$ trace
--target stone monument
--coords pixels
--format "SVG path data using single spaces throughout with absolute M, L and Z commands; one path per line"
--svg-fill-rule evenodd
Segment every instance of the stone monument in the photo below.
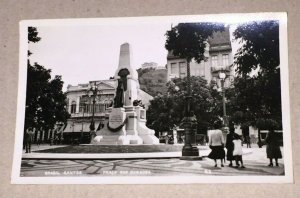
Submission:
M 91 144 L 121 145 L 138 144 L 159 144 L 159 139 L 154 136 L 154 131 L 146 127 L 146 111 L 143 107 L 133 105 L 133 101 L 138 99 L 139 84 L 137 71 L 132 68 L 132 57 L 129 43 L 125 43 L 121 45 L 120 51 L 119 64 L 118 68 L 115 73 L 114 77 L 116 90 L 113 105 L 113 107 L 109 108 L 105 115 L 105 119 L 104 128 L 97 132 L 97 136 L 92 140 Z

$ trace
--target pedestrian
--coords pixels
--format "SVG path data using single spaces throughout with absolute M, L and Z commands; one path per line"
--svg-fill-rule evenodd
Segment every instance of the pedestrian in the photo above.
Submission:
M 54 137 L 55 129 L 51 129 L 53 130 L 49 130 L 50 144 L 51 147 L 54 143 Z
M 167 134 L 165 137 L 165 144 L 168 144 L 169 138 Z
M 91 130 L 90 133 L 90 142 L 94 141 L 93 140 L 97 135 L 95 131 L 93 130 Z
M 54 141 L 54 145 L 59 145 L 59 135 L 56 131 Z
M 224 167 L 223 161 L 225 158 L 224 141 L 223 134 L 222 136 L 222 131 L 218 129 L 214 130 L 211 130 L 209 140 L 209 146 L 211 149 L 212 150 L 208 156 L 208 158 L 213 159 L 215 163 L 215 167 L 217 167 L 217 160 L 220 159 L 221 161 L 221 167 Z
M 241 168 L 245 168 L 243 164 L 243 160 L 242 157 L 243 153 L 242 148 L 242 141 L 240 137 L 237 134 L 233 136 L 234 140 L 233 138 L 234 149 L 233 152 L 233 156 L 235 159 L 237 169 L 240 165 L 239 163 L 241 163 Z
M 243 144 L 244 142 L 247 146 L 247 148 L 251 148 L 250 142 L 249 127 L 247 123 L 243 123 L 245 124 L 242 124 L 241 129 L 242 129 L 243 141 L 244 139 Z
M 37 138 L 36 142 L 38 147 L 40 146 L 41 140 L 41 136 L 40 138 L 41 134 L 40 135 L 41 131 L 39 130 L 37 130 Z
M 248 135 L 245 137 L 246 141 L 247 148 L 251 148 L 251 145 L 250 136 Z
M 26 131 L 25 135 L 24 139 L 25 137 L 25 145 L 26 153 L 31 153 L 31 146 L 34 134 L 34 132 L 30 126 Z
M 232 161 L 235 160 L 233 156 L 234 144 L 233 142 L 234 138 L 235 135 L 239 135 L 235 132 L 234 124 L 232 123 L 230 123 L 229 126 L 229 134 L 227 135 L 226 142 L 227 155 L 226 156 L 227 161 L 231 162 L 229 163 L 229 167 L 232 167 Z
M 273 159 L 275 159 L 276 166 L 279 166 L 278 161 L 278 159 L 282 158 L 282 153 L 281 155 L 280 147 L 278 142 L 278 138 L 275 133 L 273 129 L 270 129 L 268 133 L 266 139 L 265 139 L 267 147 L 266 146 L 267 157 L 270 161 L 270 164 L 268 166 L 272 167 L 273 165 Z

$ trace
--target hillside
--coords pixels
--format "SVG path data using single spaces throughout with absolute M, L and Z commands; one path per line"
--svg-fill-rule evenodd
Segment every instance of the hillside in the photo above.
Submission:
M 156 70 L 152 68 L 142 69 L 141 68 L 137 70 L 139 77 L 140 89 L 141 89 L 149 94 L 154 97 L 160 93 L 162 94 L 166 92 L 167 88 L 166 86 L 167 80 L 167 70 L 165 69 L 160 69 Z

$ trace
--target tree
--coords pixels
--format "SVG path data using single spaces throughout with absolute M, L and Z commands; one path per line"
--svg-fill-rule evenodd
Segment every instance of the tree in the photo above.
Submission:
M 205 49 L 207 45 L 207 41 L 210 36 L 216 31 L 220 31 L 224 30 L 224 25 L 219 23 L 180 23 L 176 26 L 171 28 L 171 30 L 166 33 L 167 38 L 165 46 L 167 50 L 171 51 L 176 56 L 186 59 L 188 64 L 193 59 L 199 63 L 207 58 L 204 55 Z
M 280 62 L 279 57 L 279 21 L 254 21 L 254 22 L 242 24 L 237 27 L 233 34 L 236 40 L 240 40 L 241 46 L 235 55 L 235 59 L 234 63 L 238 66 L 236 71 L 237 71 L 239 75 L 248 75 L 255 69 L 259 68 L 259 73 L 264 74 L 273 73 L 278 71 Z
M 192 123 L 187 120 L 191 120 L 193 116 L 191 109 L 191 100 L 193 97 L 191 94 L 191 88 L 190 83 L 191 85 L 190 74 L 190 63 L 193 59 L 198 63 L 206 59 L 204 53 L 206 49 L 209 37 L 216 31 L 220 31 L 224 30 L 224 25 L 217 23 L 180 23 L 176 26 L 171 28 L 171 30 L 166 32 L 167 39 L 165 45 L 166 49 L 170 52 L 175 56 L 185 59 L 187 64 L 187 92 L 185 96 L 186 101 L 185 116 L 184 122 L 186 126 L 186 131 L 188 131 Z
M 137 70 L 139 78 L 140 89 L 144 91 L 152 96 L 155 96 L 160 93 L 161 94 L 165 93 L 167 88 L 166 84 L 167 82 L 167 71 L 168 70 L 164 69 L 157 70 L 153 68 L 147 68 L 143 69 L 141 68 Z
M 279 25 L 278 21 L 264 21 L 260 22 L 254 22 L 240 25 L 234 32 L 235 39 L 239 39 L 242 44 L 235 56 L 235 63 L 237 66 L 237 70 L 238 76 L 235 80 L 235 87 L 239 104 L 240 110 L 245 111 L 247 108 L 252 114 L 251 119 L 255 119 L 259 118 L 264 119 L 272 119 L 277 122 L 279 127 L 281 124 L 281 97 L 280 76 L 279 43 Z M 256 74 L 252 73 L 256 70 Z
M 38 33 L 36 27 L 28 27 L 28 43 L 32 42 L 35 43 L 41 40 L 41 39 L 42 38 L 38 37 Z M 30 56 L 32 54 L 28 49 L 28 56 Z
M 280 74 L 279 41 L 279 21 L 256 21 L 249 23 L 243 24 L 237 27 L 233 34 L 236 40 L 240 41 L 241 46 L 236 53 L 234 62 L 237 66 L 236 70 L 238 75 L 234 83 L 236 95 L 236 110 L 241 111 L 244 115 L 246 111 L 248 115 L 243 117 L 242 123 L 247 122 L 254 126 L 258 127 L 259 133 L 261 129 L 281 128 L 281 121 L 282 117 L 281 112 L 281 97 Z
M 39 37 L 38 36 L 37 28 L 35 27 L 28 27 L 28 43 L 32 42 L 35 43 L 40 41 L 42 39 Z
M 53 128 L 56 122 L 65 122 L 69 116 L 67 110 L 66 95 L 62 92 L 63 82 L 61 79 L 61 76 L 56 76 L 51 80 L 51 70 L 44 67 L 35 62 L 33 66 L 28 59 L 27 66 L 27 82 L 26 97 L 25 120 L 25 128 L 32 127 L 48 129 Z M 31 42 L 35 43 L 41 40 L 35 27 L 28 27 L 28 42 L 31 43 Z M 30 56 L 30 53 L 27 55 Z
M 185 116 L 184 112 L 186 107 L 184 98 L 187 92 L 187 78 L 179 79 L 181 78 L 176 78 L 171 81 L 167 83 L 167 93 L 156 96 L 150 103 L 149 108 L 147 112 L 147 126 L 153 129 L 158 132 L 168 131 L 179 125 L 181 121 Z M 193 112 L 197 119 L 197 129 L 198 133 L 205 133 L 209 127 L 213 125 L 217 120 L 221 120 L 213 113 L 213 107 L 214 101 L 211 95 L 209 86 L 207 84 L 206 80 L 200 77 L 191 76 L 191 93 L 195 101 L 194 105 Z

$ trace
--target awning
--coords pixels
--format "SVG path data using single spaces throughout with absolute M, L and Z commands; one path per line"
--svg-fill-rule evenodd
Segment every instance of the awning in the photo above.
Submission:
M 77 122 L 79 123 L 68 123 L 65 129 L 64 128 L 64 133 L 77 132 L 81 132 L 81 131 L 85 132 L 89 132 L 90 131 L 89 127 L 90 123 L 81 123 Z
M 68 123 L 65 129 L 64 128 L 64 133 L 79 132 L 83 131 L 84 132 L 90 132 L 90 124 L 92 123 L 88 122 L 80 122 L 76 123 Z M 97 130 L 100 124 L 100 121 L 95 121 L 95 129 Z

